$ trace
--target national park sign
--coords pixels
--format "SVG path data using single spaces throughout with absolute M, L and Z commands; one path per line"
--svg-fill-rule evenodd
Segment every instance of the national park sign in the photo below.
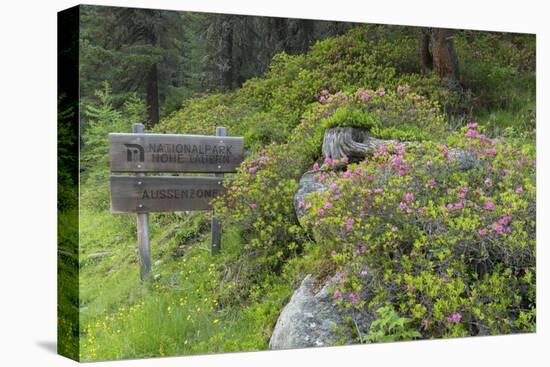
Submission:
M 192 135 L 160 134 L 146 134 L 110 133 L 109 137 L 110 153 L 110 166 L 112 172 L 189 172 L 214 173 L 233 172 L 240 164 L 243 159 L 243 137 Z
M 144 125 L 134 124 L 132 133 L 109 133 L 109 149 L 110 168 L 113 173 L 110 178 L 111 213 L 125 213 L 132 212 L 137 214 L 137 227 L 141 266 L 141 279 L 147 279 L 151 276 L 148 212 L 165 212 L 191 210 L 209 210 L 213 199 L 223 192 L 224 173 L 234 172 L 243 160 L 243 151 L 244 141 L 243 137 L 227 137 L 225 127 L 217 127 L 215 136 L 166 134 L 152 134 L 144 133 Z M 219 252 L 221 248 L 221 231 L 218 219 L 213 214 L 212 221 L 212 254 Z M 147 176 L 146 173 L 214 173 L 214 176 L 179 176 L 167 175 Z M 120 174 L 133 172 L 133 176 Z

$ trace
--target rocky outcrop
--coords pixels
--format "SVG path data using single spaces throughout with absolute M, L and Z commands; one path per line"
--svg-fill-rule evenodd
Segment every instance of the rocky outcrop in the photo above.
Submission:
M 275 326 L 269 345 L 271 349 L 286 349 L 310 347 L 330 346 L 338 342 L 349 344 L 353 342 L 351 332 L 345 326 L 344 317 L 349 316 L 363 325 L 368 324 L 371 320 L 363 316 L 346 311 L 340 310 L 334 299 L 329 293 L 329 289 L 334 281 L 329 282 L 316 293 L 314 280 L 309 274 L 302 282 L 300 286 L 294 293 L 289 302 L 282 311 Z

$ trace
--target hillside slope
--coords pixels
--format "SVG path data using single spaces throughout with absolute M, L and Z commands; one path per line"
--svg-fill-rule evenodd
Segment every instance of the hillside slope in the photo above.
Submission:
M 318 42 L 306 55 L 277 54 L 265 76 L 249 80 L 237 91 L 199 96 L 184 101 L 181 109 L 155 127 L 156 132 L 213 134 L 216 126 L 226 126 L 230 135 L 244 135 L 247 157 L 226 196 L 215 203 L 216 212 L 224 218 L 223 253 L 213 257 L 209 253 L 209 213 L 151 214 L 153 282 L 140 284 L 133 215 L 111 215 L 108 211 L 108 191 L 107 132 L 126 130 L 145 113 L 141 100 L 129 100 L 122 112 L 113 110 L 108 86 L 98 94 L 98 105 L 86 107 L 91 122 L 84 138 L 81 211 L 81 357 L 85 360 L 131 358 L 154 356 L 265 349 L 280 310 L 307 273 L 321 279 L 340 270 L 352 254 L 356 240 L 333 243 L 332 239 L 310 234 L 296 219 L 293 197 L 302 173 L 322 163 L 320 146 L 325 128 L 352 125 L 369 129 L 377 137 L 425 142 L 437 163 L 438 143 L 464 144 L 462 125 L 476 117 L 480 130 L 489 138 L 505 134 L 508 143 L 500 145 L 495 167 L 510 170 L 505 160 L 519 150 L 530 163 L 534 154 L 534 44 L 529 36 L 464 32 L 455 40 L 464 83 L 463 91 L 448 91 L 433 74 L 423 72 L 418 55 L 417 29 L 404 27 L 358 26 L 345 35 Z M 506 197 L 512 184 L 528 193 L 525 206 L 534 201 L 534 168 L 513 171 L 510 180 L 491 195 Z M 422 316 L 411 316 L 414 304 L 397 311 L 415 320 L 411 327 L 425 332 L 422 337 L 464 335 L 464 329 L 422 329 Z M 534 217 L 528 217 L 513 227 L 528 234 L 516 237 L 519 246 L 528 246 L 527 264 L 534 244 Z M 513 314 L 516 330 L 528 331 L 534 327 L 534 304 L 522 304 L 522 314 Z M 514 274 L 488 279 L 485 288 L 507 280 L 534 293 L 534 279 Z M 333 218 L 339 231 L 350 223 L 345 211 L 355 199 L 346 195 L 340 214 Z M 506 314 L 511 295 L 496 295 L 502 301 L 495 315 Z M 474 191 L 483 175 L 480 171 L 466 182 Z M 449 178 L 446 185 L 456 185 L 471 178 L 465 175 Z M 448 292 L 460 293 L 462 278 Z M 343 291 L 348 292 L 362 285 L 356 280 Z M 421 288 L 428 278 L 417 278 L 414 286 Z M 453 303 L 438 316 L 443 322 Z M 510 205 L 523 208 L 524 202 L 509 200 Z M 358 164 L 367 171 L 375 168 L 366 162 Z M 387 196 L 388 204 L 401 199 Z M 444 302 L 459 302 L 447 296 Z M 476 237 L 466 244 L 480 243 Z M 408 159 L 426 161 L 410 155 Z M 380 231 L 380 238 L 390 235 Z M 476 314 L 469 309 L 462 314 Z

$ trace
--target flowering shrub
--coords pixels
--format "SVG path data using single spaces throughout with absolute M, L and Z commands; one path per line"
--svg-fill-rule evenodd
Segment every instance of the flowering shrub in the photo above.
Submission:
M 307 211 L 306 224 L 310 226 L 326 257 L 331 258 L 341 275 L 342 281 L 336 285 L 333 296 L 349 307 L 356 307 L 371 313 L 389 304 L 402 316 L 411 319 L 410 325 L 427 337 L 438 337 L 493 334 L 535 330 L 535 152 L 533 146 L 518 147 L 506 142 L 486 137 L 476 123 L 471 123 L 460 132 L 450 135 L 445 144 L 426 142 L 404 145 L 397 142 L 383 146 L 372 156 L 357 164 L 348 165 L 346 172 L 331 171 L 327 161 L 315 174 L 330 187 L 326 193 L 313 193 L 305 203 Z M 477 164 L 464 172 L 457 160 L 457 149 L 474 154 Z
M 294 205 L 294 196 L 301 176 L 313 161 L 319 157 L 324 131 L 332 122 L 336 126 L 372 121 L 371 133 L 380 137 L 385 133 L 407 138 L 436 135 L 444 131 L 443 118 L 435 106 L 423 98 L 411 93 L 408 85 L 395 90 L 381 88 L 375 92 L 361 88 L 354 93 L 347 94 L 342 92 L 332 94 L 326 89 L 319 92 L 327 99 L 323 102 L 317 102 L 308 107 L 287 143 L 281 144 L 273 143 L 244 161 L 240 170 L 229 184 L 228 193 L 215 202 L 215 210 L 226 223 L 240 227 L 245 245 L 243 249 L 249 261 L 235 273 L 240 277 L 238 290 L 242 297 L 246 297 L 250 287 L 257 282 L 268 272 L 278 271 L 287 259 L 299 253 L 308 240 L 296 217 Z M 321 260 L 320 272 L 327 273 L 333 268 Z M 353 217 L 347 220 L 347 227 L 353 227 Z M 328 202 L 319 212 L 331 209 Z M 372 97 L 367 98 L 366 93 L 373 93 Z M 412 126 L 422 126 L 422 131 Z M 330 167 L 337 162 L 329 162 Z
M 235 225 L 239 228 L 244 245 L 242 251 L 247 261 L 239 261 L 233 265 L 240 267 L 233 272 L 238 279 L 233 279 L 238 286 L 234 289 L 242 298 L 247 298 L 254 285 L 260 283 L 270 273 L 279 271 L 285 260 L 299 252 L 304 241 L 304 233 L 296 218 L 294 210 L 293 197 L 298 185 L 298 178 L 305 168 L 306 160 L 299 158 L 308 156 L 297 152 L 302 146 L 291 148 L 287 145 L 272 144 L 253 157 L 243 162 L 239 172 L 231 182 L 226 194 L 215 201 L 215 211 L 226 223 Z

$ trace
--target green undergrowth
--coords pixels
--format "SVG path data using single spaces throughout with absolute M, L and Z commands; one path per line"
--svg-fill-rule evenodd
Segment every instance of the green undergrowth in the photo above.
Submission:
M 239 232 L 236 228 L 225 228 L 222 239 L 223 252 L 216 256 L 210 256 L 208 219 L 205 214 L 185 215 L 181 218 L 171 215 L 151 215 L 152 263 L 153 280 L 143 284 L 139 278 L 139 266 L 135 233 L 134 216 L 82 211 L 81 216 L 81 342 L 81 360 L 114 359 L 221 352 L 262 350 L 266 348 L 278 314 L 292 292 L 292 275 L 299 267 L 293 263 L 281 277 L 267 277 L 248 301 L 230 307 L 219 302 L 219 298 L 231 285 L 224 281 L 228 270 L 225 264 L 239 257 L 239 249 L 242 244 Z

